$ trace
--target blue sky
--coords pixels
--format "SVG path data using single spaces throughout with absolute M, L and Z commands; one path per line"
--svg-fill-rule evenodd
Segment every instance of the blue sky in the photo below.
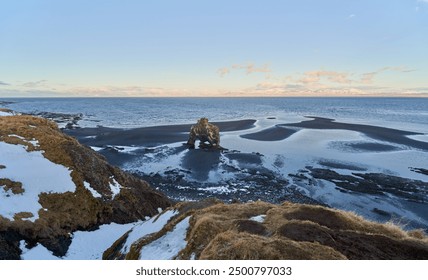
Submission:
M 194 0 L 172 1 L 161 0 L 131 1 L 93 1 L 3 0 L 0 11 L 0 97 L 37 96 L 338 96 L 428 96 L 428 0 L 379 0 L 341 1 L 337 0 L 263 1 L 208 1 Z

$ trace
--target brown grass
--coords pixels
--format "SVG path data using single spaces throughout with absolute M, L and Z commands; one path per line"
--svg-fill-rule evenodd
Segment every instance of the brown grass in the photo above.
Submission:
M 408 232 L 391 223 L 381 224 L 369 221 L 353 213 L 328 208 L 320 206 L 285 203 L 281 205 L 275 205 L 263 202 L 255 202 L 242 204 L 227 204 L 219 203 L 203 208 L 180 204 L 176 208 L 191 209 L 169 223 L 162 231 L 135 243 L 131 253 L 126 256 L 127 260 L 139 258 L 139 252 L 143 246 L 157 239 L 170 230 L 180 220 L 187 216 L 191 215 L 190 224 L 186 237 L 187 245 L 178 255 L 177 259 L 189 259 L 194 256 L 198 259 L 428 259 L 428 237 L 420 230 Z M 263 223 L 252 221 L 248 218 L 262 214 L 267 215 Z
M 30 212 L 19 212 L 14 215 L 14 220 L 20 220 L 28 218 L 31 218 L 35 216 Z
M 226 231 L 216 236 L 202 252 L 200 259 L 243 260 L 270 260 L 293 259 L 301 260 L 332 259 L 346 259 L 346 257 L 333 249 L 316 243 L 304 242 L 298 242 L 291 240 L 276 238 L 269 238 L 256 235 L 252 235 L 247 233 L 237 233 L 234 231 Z
M 111 245 L 108 249 L 104 251 L 102 258 L 104 260 L 123 260 L 125 257 L 120 251 L 123 247 L 126 241 L 131 230 L 129 230 Z
M 11 190 L 13 194 L 19 194 L 24 193 L 25 190 L 24 189 L 21 182 L 12 181 L 12 180 L 5 178 L 0 178 L 0 188 L 2 185 L 5 191 Z
M 40 150 L 45 158 L 54 163 L 63 165 L 71 170 L 71 177 L 77 188 L 74 192 L 58 193 L 43 193 L 39 195 L 39 203 L 43 206 L 39 213 L 39 218 L 34 223 L 21 219 L 23 214 L 17 214 L 18 219 L 14 221 L 8 221 L 0 217 L 0 230 L 12 229 L 21 234 L 27 239 L 36 240 L 42 239 L 49 243 L 54 239 L 63 240 L 68 238 L 70 231 L 89 229 L 101 224 L 110 222 L 125 223 L 139 220 L 147 216 L 151 216 L 157 213 L 157 207 L 165 208 L 171 205 L 170 201 L 162 194 L 153 190 L 147 183 L 120 170 L 108 164 L 104 158 L 89 148 L 78 143 L 77 140 L 62 133 L 54 122 L 41 118 L 29 116 L 10 116 L 0 119 L 0 140 L 7 143 L 24 145 L 28 151 Z M 13 182 L 5 178 L 0 183 L 15 193 L 19 193 L 22 189 L 22 183 L 20 190 L 19 182 Z M 109 184 L 113 177 L 122 187 L 121 192 L 113 199 Z M 90 192 L 84 186 L 84 181 L 90 183 L 91 187 L 101 194 L 103 198 L 94 198 Z M 38 139 L 38 145 L 34 146 L 28 141 Z M 19 137 L 9 135 L 19 135 Z

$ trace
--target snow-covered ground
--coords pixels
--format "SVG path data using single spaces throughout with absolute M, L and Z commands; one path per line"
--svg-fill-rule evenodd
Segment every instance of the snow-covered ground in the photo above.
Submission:
M 40 193 L 63 193 L 69 191 L 74 192 L 76 187 L 70 175 L 71 171 L 66 167 L 54 163 L 45 158 L 42 151 L 36 151 L 28 152 L 25 146 L 9 144 L 4 142 L 0 142 L 0 162 L 5 168 L 0 169 L 0 178 L 6 178 L 12 181 L 22 183 L 23 193 L 13 194 L 11 190 L 6 191 L 1 186 L 0 191 L 1 200 L 0 207 L 0 215 L 8 219 L 13 220 L 15 214 L 22 212 L 30 212 L 33 216 L 27 220 L 34 221 L 38 218 L 38 211 L 43 207 L 38 203 Z
M 162 229 L 166 224 L 177 212 L 170 210 L 168 210 L 157 215 L 148 220 L 137 223 L 131 230 L 127 237 L 126 241 L 121 250 L 122 253 L 124 254 L 128 253 L 131 246 L 135 241 L 148 235 L 156 232 Z
M 11 116 L 14 114 L 12 112 L 8 112 L 2 111 L 0 109 L 0 117 L 7 116 Z
M 185 239 L 187 231 L 189 224 L 190 217 L 186 217 L 176 225 L 172 231 L 168 232 L 164 235 L 158 239 L 146 245 L 141 249 L 140 254 L 140 259 L 145 260 L 166 260 L 173 259 L 177 256 L 180 251 L 186 247 L 187 243 Z
M 138 223 L 121 224 L 111 223 L 99 227 L 99 229 L 92 231 L 77 231 L 73 233 L 72 242 L 65 256 L 61 258 L 54 256 L 51 251 L 50 251 L 40 244 L 30 249 L 25 248 L 25 241 L 21 241 L 21 245 L 20 247 L 23 252 L 21 256 L 23 260 L 62 260 L 98 260 L 102 259 L 102 255 L 106 249 L 107 249 L 119 238 Z

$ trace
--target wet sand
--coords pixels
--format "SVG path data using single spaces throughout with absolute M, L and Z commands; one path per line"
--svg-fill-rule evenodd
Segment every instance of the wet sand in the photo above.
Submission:
M 411 139 L 405 136 L 416 135 L 423 135 L 419 133 L 376 126 L 366 125 L 345 123 L 337 122 L 332 119 L 323 118 L 315 117 L 307 117 L 309 118 L 313 118 L 313 120 L 303 121 L 299 123 L 284 124 L 280 126 L 287 127 L 292 127 L 314 129 L 324 129 L 347 130 L 358 132 L 362 133 L 371 138 L 377 140 L 403 145 L 421 150 L 428 151 L 428 143 Z M 363 147 L 371 150 L 376 150 L 374 145 L 370 146 Z M 379 146 L 380 149 L 385 148 L 380 146 Z
M 151 147 L 179 142 L 186 142 L 188 138 L 188 134 L 192 125 L 193 124 L 185 124 L 181 125 L 171 125 L 146 127 L 131 129 L 121 129 L 101 127 L 91 128 L 83 128 L 72 130 L 65 130 L 66 133 L 74 137 L 78 138 L 81 143 L 90 146 L 102 147 L 108 145 L 133 146 L 140 146 Z M 220 132 L 235 131 L 245 130 L 254 127 L 255 120 L 238 120 L 240 121 L 217 122 L 211 122 L 219 127 Z
M 286 139 L 298 131 L 296 129 L 292 129 L 286 128 L 279 126 L 275 126 L 270 128 L 257 132 L 254 133 L 241 135 L 240 137 L 247 139 L 255 140 L 260 141 L 278 141 Z
M 146 127 L 131 129 L 122 129 L 101 127 L 91 128 L 83 128 L 71 130 L 65 130 L 66 133 L 74 137 L 78 138 L 81 143 L 91 146 L 104 147 L 108 145 L 153 147 L 161 145 L 187 141 L 188 137 L 188 133 L 192 124 L 184 124 L 182 125 L 171 125 Z M 279 124 L 269 128 L 253 133 L 242 134 L 240 137 L 247 139 L 258 141 L 280 141 L 286 139 L 301 129 L 319 129 L 326 130 L 330 129 L 339 130 L 348 130 L 362 133 L 370 138 L 394 144 L 403 145 L 428 152 L 428 143 L 411 139 L 405 136 L 416 135 L 421 135 L 421 133 L 394 129 L 377 126 L 337 122 L 332 119 L 313 117 L 307 117 L 313 119 L 297 123 Z M 245 120 L 222 122 L 212 122 L 220 127 L 220 133 L 225 132 L 246 130 L 254 127 L 256 120 Z M 350 145 L 352 149 L 364 151 L 393 151 L 397 148 L 386 144 L 366 142 L 368 143 L 356 143 Z

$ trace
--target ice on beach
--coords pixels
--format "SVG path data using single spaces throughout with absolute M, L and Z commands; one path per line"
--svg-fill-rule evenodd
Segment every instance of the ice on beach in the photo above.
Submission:
M 393 197 L 361 194 L 349 192 L 341 192 L 333 182 L 321 179 L 316 179 L 317 184 L 313 186 L 307 185 L 303 187 L 310 191 L 310 196 L 319 201 L 326 203 L 332 207 L 357 213 L 371 220 L 385 222 L 386 220 L 379 220 L 379 215 L 374 212 L 373 209 L 377 208 L 397 216 L 406 217 L 406 219 L 412 220 L 424 224 L 428 223 L 428 222 L 414 213 L 405 209 L 399 201 Z
M 173 230 L 167 233 L 153 242 L 143 246 L 140 252 L 140 260 L 168 260 L 172 259 L 177 256 L 179 252 L 185 248 L 187 244 L 186 240 L 185 240 L 189 223 L 190 217 L 186 217 L 175 226 Z
M 76 187 L 71 177 L 71 171 L 67 168 L 61 165 L 53 163 L 44 157 L 42 151 L 36 151 L 28 152 L 25 146 L 9 144 L 4 142 L 0 142 L 0 164 L 7 168 L 0 169 L 0 178 L 7 178 L 13 181 L 22 183 L 23 193 L 19 194 L 12 194 L 10 190 L 7 193 L 4 188 L 0 188 L 0 215 L 8 219 L 13 220 L 15 214 L 22 212 L 29 212 L 34 216 L 28 219 L 34 222 L 38 217 L 38 212 L 41 207 L 38 201 L 40 193 L 55 193 L 74 192 Z
M 152 174 L 158 173 L 162 174 L 170 169 L 174 169 L 180 166 L 184 156 L 187 151 L 188 150 L 174 151 L 178 148 L 182 147 L 182 143 L 172 143 L 174 144 L 160 146 L 151 148 L 152 152 L 145 154 L 123 165 L 122 168 L 130 172 L 142 172 L 146 174 L 154 173 Z
M 116 150 L 123 153 L 128 153 L 132 154 L 135 151 L 142 149 L 144 147 L 136 146 L 106 146 L 109 147 L 114 148 Z
M 427 142 L 428 142 L 428 134 L 423 134 L 421 135 L 409 135 L 405 137 L 418 141 Z

